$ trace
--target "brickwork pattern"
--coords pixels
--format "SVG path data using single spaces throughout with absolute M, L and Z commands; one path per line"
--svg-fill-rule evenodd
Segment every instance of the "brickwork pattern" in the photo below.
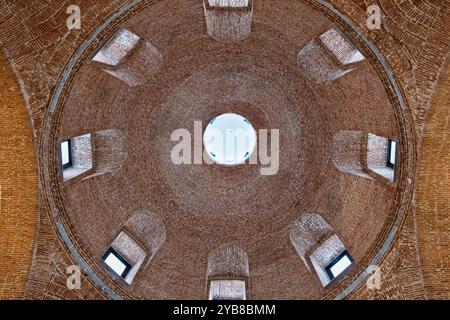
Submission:
M 369 178 L 366 172 L 367 162 L 366 164 L 367 148 L 367 136 L 364 132 L 352 131 L 342 131 L 337 133 L 333 136 L 332 149 L 332 160 L 335 165 L 340 171 L 360 176 L 365 178 Z
M 370 133 L 368 137 L 367 148 L 367 164 L 369 168 L 373 169 L 378 168 L 382 168 L 386 167 L 387 159 L 387 148 L 388 150 L 387 138 L 377 136 Z
M 26 1 L 10 2 L 6 0 L 0 0 L 0 42 L 10 65 L 16 73 L 31 120 L 34 137 L 39 137 L 49 97 L 62 70 L 69 58 L 82 41 L 103 19 L 111 14 L 123 1 L 83 1 L 81 8 L 85 14 L 83 30 L 76 32 L 67 32 L 65 7 L 58 2 Z M 383 52 L 407 96 L 410 109 L 415 119 L 419 142 L 425 123 L 425 117 L 431 106 L 431 97 L 434 91 L 448 51 L 450 39 L 448 27 L 449 7 L 446 1 L 427 1 L 417 2 L 389 0 L 377 1 L 386 15 L 384 28 L 379 31 L 370 31 L 365 27 L 367 6 L 374 3 L 363 0 L 352 1 L 334 0 L 332 2 L 361 26 Z M 434 278 L 433 268 L 440 268 L 444 279 L 447 268 L 444 262 L 448 251 L 443 240 L 424 237 L 427 230 L 439 230 L 439 211 L 419 192 L 419 238 L 415 231 L 415 207 L 409 211 L 401 233 L 382 265 L 388 276 L 381 294 L 366 291 L 362 286 L 350 297 L 391 298 L 424 298 L 424 281 L 429 297 L 444 297 L 448 292 L 448 286 L 442 286 L 442 278 Z M 65 268 L 74 262 L 58 237 L 41 195 L 39 206 L 39 232 L 36 237 L 36 246 L 25 297 L 38 299 L 87 298 L 101 299 L 106 297 L 83 276 L 83 284 L 81 292 L 68 291 L 65 285 Z M 430 259 L 436 248 L 426 244 L 434 242 L 442 243 L 442 254 L 438 254 L 436 260 Z M 423 202 L 436 218 L 434 222 L 429 222 L 420 207 Z M 358 181 L 343 177 L 343 190 L 350 190 Z M 301 272 L 297 265 L 287 265 L 278 272 L 296 273 Z M 416 238 L 419 242 L 421 261 L 426 266 L 423 280 L 418 257 Z M 444 208 L 446 200 L 437 193 L 436 201 Z M 424 181 L 433 175 L 433 171 L 423 172 Z M 206 262 L 199 262 L 197 266 L 204 267 Z M 256 275 L 262 275 L 262 270 L 255 270 Z M 363 206 L 358 206 L 354 212 L 360 211 Z M 365 119 L 369 125 L 373 119 Z M 429 178 L 431 183 L 435 182 L 434 178 Z M 286 285 L 280 280 L 280 286 Z M 308 32 L 308 25 L 303 29 Z M 428 139 L 434 136 L 431 132 Z M 89 257 L 84 251 L 83 256 Z
M 21 1 L 11 2 L 4 0 L 0 2 L 0 39 L 1 49 L 14 72 L 20 87 L 32 127 L 32 137 L 38 139 L 42 126 L 42 121 L 47 109 L 47 104 L 53 87 L 67 61 L 81 42 L 102 19 L 116 10 L 123 1 L 105 1 L 100 3 L 95 1 L 73 1 L 72 3 L 80 6 L 84 13 L 83 26 L 80 31 L 68 32 L 66 25 L 66 8 L 61 2 L 35 1 Z M 31 265 L 27 265 L 28 275 L 28 283 L 22 285 L 18 282 L 7 291 L 10 298 L 19 298 L 19 291 L 25 286 L 25 291 L 20 293 L 25 299 L 104 299 L 105 295 L 91 284 L 83 273 L 81 291 L 67 291 L 66 280 L 66 268 L 74 264 L 73 260 L 59 238 L 49 218 L 45 203 L 40 194 L 37 206 L 38 210 L 39 230 L 35 238 L 34 257 Z M 16 247 L 14 252 L 25 260 L 29 254 L 24 239 L 18 232 L 19 239 L 12 237 L 7 241 L 24 244 L 23 250 Z M 27 218 L 22 218 L 21 227 L 32 235 L 36 219 L 31 213 Z M 18 265 L 15 273 L 16 277 L 27 277 Z M 31 188 L 26 195 L 33 197 L 32 183 L 24 183 Z M 33 229 L 24 227 L 32 218 Z M 31 199 L 29 204 L 35 206 L 35 202 Z M 24 122 L 10 121 L 18 125 Z M 19 257 L 16 262 L 21 263 Z M 22 127 L 26 130 L 27 124 Z
M 318 214 L 307 213 L 295 221 L 291 227 L 290 236 L 291 241 L 296 250 L 303 260 L 310 255 L 315 248 L 321 243 L 333 235 L 334 231 L 330 225 Z
M 253 0 L 249 1 L 245 7 L 238 3 L 237 6 L 227 4 L 227 5 L 210 5 L 209 0 L 204 0 L 204 10 L 208 34 L 213 38 L 219 41 L 228 42 L 234 42 L 241 41 L 250 36 L 251 32 L 252 19 L 253 15 Z
M 120 130 L 111 129 L 107 130 L 102 130 L 98 131 L 93 134 L 94 146 L 93 152 L 95 161 L 95 171 L 90 177 L 109 173 L 112 174 L 116 173 L 123 165 L 127 157 L 126 138 Z
M 323 34 L 318 37 L 322 42 L 333 54 L 343 65 L 357 62 L 364 59 L 364 58 L 358 50 L 339 30 L 338 28 L 332 28 Z
M 32 258 L 34 238 L 36 234 L 37 218 L 37 178 L 35 160 L 35 151 L 33 146 L 32 133 L 28 116 L 13 73 L 2 54 L 0 54 L 0 186 L 0 299 L 20 299 L 23 295 Z

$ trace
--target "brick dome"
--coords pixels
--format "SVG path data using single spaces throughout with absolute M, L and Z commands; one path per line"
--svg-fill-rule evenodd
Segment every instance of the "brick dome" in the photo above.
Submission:
M 8 282 L 0 282 L 0 297 L 12 298 L 127 299 L 206 299 L 224 292 L 249 299 L 423 298 L 448 297 L 448 289 L 429 287 L 437 283 L 432 269 L 446 270 L 447 265 L 428 260 L 431 242 L 445 240 L 433 232 L 433 240 L 427 234 L 435 228 L 433 199 L 426 190 L 436 172 L 423 165 L 422 155 L 431 161 L 435 123 L 428 126 L 424 116 L 440 110 L 448 85 L 445 68 L 449 42 L 450 34 L 443 26 L 449 14 L 447 5 L 427 4 L 427 12 L 412 5 L 398 17 L 393 0 L 380 1 L 387 19 L 380 30 L 367 29 L 365 4 L 316 1 L 187 1 L 181 0 L 139 1 L 132 6 L 120 0 L 81 6 L 85 12 L 98 11 L 98 15 L 86 15 L 81 30 L 71 30 L 67 37 L 46 32 L 40 42 L 24 41 L 38 37 L 41 31 L 30 18 L 24 22 L 31 25 L 19 40 L 0 31 L 0 39 L 6 58 L 0 64 L 13 67 L 2 77 L 17 94 L 6 98 L 29 112 L 32 128 L 24 115 L 1 121 L 21 121 L 24 130 L 12 133 L 27 142 L 23 152 L 35 147 L 37 167 L 30 170 L 30 181 L 18 180 L 17 185 L 25 185 L 37 199 L 35 208 L 24 206 L 27 221 L 36 218 L 36 225 L 29 223 L 26 236 L 18 234 L 22 246 L 13 247 L 7 238 L 0 240 L 23 254 L 13 281 L 21 290 L 7 292 Z M 173 132 L 181 128 L 193 133 L 199 121 L 204 129 L 211 119 L 230 111 L 248 119 L 255 130 L 279 130 L 279 158 L 275 172 L 261 174 L 267 165 L 260 162 L 231 166 L 173 163 Z M 413 15 L 431 24 L 421 52 L 400 26 Z M 344 253 L 351 255 L 352 266 L 335 279 L 327 274 L 329 265 Z M 66 267 L 81 264 L 83 271 L 80 291 L 66 288 Z M 122 257 L 130 269 L 123 277 L 105 264 L 105 257 L 112 252 Z M 364 284 L 372 267 L 380 268 L 384 278 L 381 287 L 373 292 Z M 8 4 L 4 24 L 14 29 L 15 13 L 25 14 L 17 5 Z M 8 233 L 15 232 L 17 223 L 6 199 Z M 62 143 L 70 140 L 71 156 L 70 167 L 62 158 Z M 51 1 L 46 8 L 60 18 L 66 15 Z M 436 123 L 449 115 L 443 115 L 427 120 Z M 426 56 L 436 56 L 430 69 Z M 241 281 L 245 287 L 227 281 Z M 15 85 L 13 72 L 20 86 Z

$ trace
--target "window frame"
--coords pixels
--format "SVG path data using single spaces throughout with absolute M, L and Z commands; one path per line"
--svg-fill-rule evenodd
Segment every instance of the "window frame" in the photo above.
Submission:
M 396 141 L 391 139 L 388 139 L 387 146 L 387 153 L 386 166 L 389 168 L 394 169 L 396 165 L 397 157 L 397 145 L 398 145 Z M 395 158 L 393 163 L 392 161 L 391 154 L 392 148 L 392 144 L 395 143 L 396 153 Z
M 102 257 L 102 260 L 109 270 L 113 272 L 116 275 L 124 279 L 126 278 L 132 268 L 132 265 L 121 255 L 115 250 L 111 247 L 110 247 Z M 125 265 L 125 268 L 121 275 L 119 274 L 115 271 L 106 263 L 106 259 L 108 258 L 110 254 L 112 254 L 121 262 Z
M 60 147 L 61 161 L 62 167 L 64 170 L 73 167 L 73 156 L 72 145 L 72 141 L 71 139 L 67 139 L 60 142 Z M 62 163 L 63 159 L 62 148 L 62 144 L 64 143 L 67 142 L 68 144 L 68 152 L 69 162 L 65 164 Z
M 348 250 L 346 250 L 339 255 L 330 263 L 325 267 L 325 270 L 327 274 L 331 281 L 341 276 L 345 273 L 354 265 L 354 261 Z M 351 263 L 348 267 L 343 270 L 339 275 L 335 276 L 331 270 L 333 266 L 335 266 L 344 256 L 347 256 Z

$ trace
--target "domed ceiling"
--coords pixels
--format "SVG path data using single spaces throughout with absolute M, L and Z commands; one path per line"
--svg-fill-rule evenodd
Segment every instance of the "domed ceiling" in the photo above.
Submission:
M 202 1 L 161 0 L 153 2 L 109 26 L 88 49 L 68 76 L 54 115 L 48 119 L 48 143 L 42 152 L 52 178 L 46 190 L 58 190 L 57 196 L 46 194 L 54 203 L 54 221 L 64 227 L 77 249 L 95 273 L 117 292 L 130 297 L 152 299 L 203 299 L 207 297 L 206 284 L 208 257 L 216 248 L 229 243 L 237 244 L 247 253 L 249 266 L 248 299 L 307 299 L 332 298 L 351 284 L 377 254 L 408 198 L 408 193 L 398 194 L 409 183 L 403 171 L 412 164 L 410 158 L 401 156 L 395 181 L 360 176 L 339 170 L 333 155 L 334 150 L 345 147 L 335 145 L 335 135 L 344 132 L 371 133 L 399 141 L 402 155 L 408 154 L 405 134 L 409 134 L 408 120 L 377 56 L 351 28 L 336 16 L 321 7 L 302 1 L 256 1 L 252 5 L 251 32 L 241 39 L 216 36 L 207 27 Z M 199 164 L 175 165 L 170 156 L 175 143 L 170 136 L 180 127 L 194 133 L 194 122 L 201 121 L 204 128 L 215 116 L 230 112 L 237 113 L 249 120 L 255 129 L 279 129 L 279 168 L 275 175 L 261 175 L 261 164 L 229 166 Z M 299 257 L 289 238 L 292 223 L 306 213 L 317 213 L 333 228 L 355 260 L 355 266 L 343 279 L 324 288 Z M 131 285 L 113 280 L 102 265 L 101 258 L 123 227 L 137 213 L 159 218 L 165 229 L 165 240 L 149 262 L 139 270 Z M 63 139 L 108 130 L 120 133 L 122 163 L 109 173 L 61 182 L 58 175 L 57 143 Z M 302 68 L 301 51 L 321 35 L 333 28 L 339 28 L 365 58 L 355 63 L 340 76 L 323 84 Z M 105 70 L 94 57 L 117 31 L 124 29 L 145 40 L 154 55 L 150 62 L 138 54 L 128 56 L 127 65 L 139 69 L 144 80 L 136 84 Z

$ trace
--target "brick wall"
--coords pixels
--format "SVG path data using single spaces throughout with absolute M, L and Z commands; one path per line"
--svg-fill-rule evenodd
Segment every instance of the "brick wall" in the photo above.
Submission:
M 0 52 L 0 186 L 0 299 L 20 299 L 23 295 L 24 290 L 32 260 L 34 239 L 36 234 L 37 218 L 36 212 L 37 204 L 37 178 L 35 160 L 35 154 L 30 123 L 19 89 L 14 76 L 3 55 Z
M 450 214 L 450 102 L 450 60 L 448 60 L 446 70 L 443 74 L 433 99 L 432 110 L 427 121 L 421 154 L 421 158 L 418 175 L 419 179 L 417 195 L 417 211 L 416 216 L 418 249 L 427 295 L 430 299 L 450 299 Z
M 368 178 L 366 171 L 366 166 L 367 166 L 365 157 L 367 156 L 367 136 L 364 132 L 352 131 L 342 131 L 337 133 L 333 136 L 332 149 L 332 160 L 335 165 L 340 171 Z
M 88 169 L 92 168 L 93 163 L 92 142 L 92 138 L 90 133 L 85 135 L 72 138 L 72 146 L 73 164 L 75 168 Z

